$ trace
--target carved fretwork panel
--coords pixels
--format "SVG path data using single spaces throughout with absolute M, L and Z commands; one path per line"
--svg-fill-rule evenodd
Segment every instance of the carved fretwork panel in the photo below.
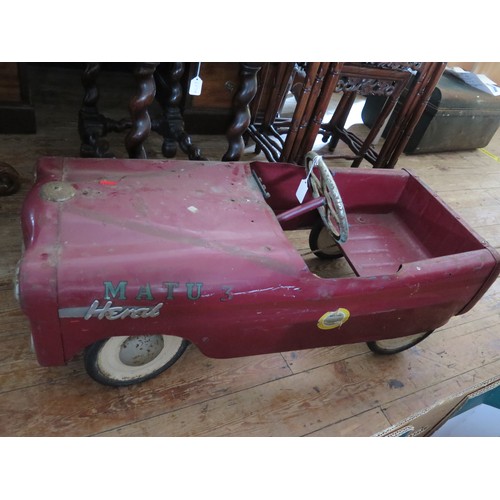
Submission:
M 339 79 L 335 92 L 356 92 L 364 96 L 371 95 L 382 95 L 389 96 L 395 91 L 396 81 L 387 81 L 375 79 L 357 78 L 342 76 Z
M 421 69 L 423 64 L 422 62 L 364 62 L 358 64 L 364 65 L 381 69 L 400 70 L 404 71 L 407 70 L 417 71 Z
M 373 95 L 384 96 L 388 96 L 392 95 L 400 81 L 416 71 L 420 68 L 422 63 L 408 62 L 363 62 L 359 63 L 346 63 L 343 72 L 340 77 L 334 92 L 355 92 L 364 96 Z M 370 75 L 359 74 L 361 69 L 369 70 Z M 353 69 L 356 69 L 355 74 L 351 74 Z

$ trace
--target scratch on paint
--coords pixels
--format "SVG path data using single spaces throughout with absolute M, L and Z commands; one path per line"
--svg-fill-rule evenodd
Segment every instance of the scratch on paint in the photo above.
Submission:
M 300 287 L 290 286 L 279 286 L 277 287 L 271 287 L 262 289 L 258 289 L 246 291 L 238 292 L 233 292 L 233 295 L 244 295 L 258 293 L 270 291 L 287 290 L 300 291 Z

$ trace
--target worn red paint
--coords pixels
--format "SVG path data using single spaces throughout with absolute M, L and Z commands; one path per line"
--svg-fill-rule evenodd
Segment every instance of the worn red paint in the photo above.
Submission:
M 472 308 L 499 274 L 499 255 L 416 178 L 402 170 L 332 169 L 348 214 L 351 235 L 342 250 L 359 276 L 327 280 L 311 273 L 282 230 L 312 226 L 319 218 L 314 202 L 310 212 L 289 211 L 298 205 L 294 192 L 304 175 L 303 167 L 276 163 L 234 163 L 140 160 L 108 160 L 46 158 L 39 161 L 36 183 L 25 201 L 22 217 L 25 251 L 19 267 L 20 305 L 30 320 L 38 361 L 44 365 L 63 364 L 90 343 L 115 335 L 170 334 L 187 338 L 209 357 L 231 357 L 399 337 L 438 328 L 454 316 Z M 42 186 L 51 180 L 70 184 L 76 195 L 64 201 L 45 200 L 40 193 Z M 328 311 L 349 311 L 348 321 L 333 329 L 318 329 L 318 322 Z M 271 195 L 266 201 L 250 172 L 255 170 Z M 101 193 L 97 187 L 111 178 L 120 179 Z

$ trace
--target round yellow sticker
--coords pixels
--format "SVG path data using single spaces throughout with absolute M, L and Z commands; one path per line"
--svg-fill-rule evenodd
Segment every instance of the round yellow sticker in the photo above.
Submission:
M 326 312 L 318 321 L 317 325 L 319 329 L 328 330 L 340 327 L 343 324 L 350 318 L 350 312 L 344 308 L 340 308 L 335 311 Z

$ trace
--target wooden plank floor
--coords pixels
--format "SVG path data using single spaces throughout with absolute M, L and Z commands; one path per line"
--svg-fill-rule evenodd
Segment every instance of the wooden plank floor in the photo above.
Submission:
M 82 95 L 79 69 L 30 67 L 31 86 L 39 130 L 36 135 L 0 135 L 0 159 L 13 165 L 22 175 L 22 190 L 13 196 L 0 198 L 0 340 L 0 436 L 370 436 L 446 397 L 500 374 L 500 285 L 498 280 L 472 311 L 451 321 L 417 347 L 393 357 L 376 357 L 363 344 L 223 360 L 206 359 L 193 345 L 170 371 L 147 383 L 133 387 L 114 389 L 101 386 L 86 376 L 80 355 L 64 367 L 41 368 L 29 348 L 29 326 L 13 297 L 12 278 L 21 249 L 19 217 L 22 202 L 31 184 L 33 167 L 38 157 L 46 155 L 79 156 L 77 117 Z M 415 172 L 496 248 L 500 249 L 500 162 L 480 150 L 432 155 L 402 156 L 396 168 L 408 167 Z M 127 99 L 132 91 L 132 80 L 115 73 L 101 78 L 103 110 L 119 118 L 127 114 Z M 195 136 L 194 140 L 211 159 L 220 159 L 227 146 L 224 136 Z M 152 137 L 146 144 L 150 157 L 160 157 L 160 138 Z M 112 137 L 112 149 L 118 157 L 126 157 L 121 134 Z M 500 157 L 500 132 L 485 149 Z M 253 149 L 249 146 L 242 160 L 254 159 Z M 326 151 L 319 140 L 317 150 Z

